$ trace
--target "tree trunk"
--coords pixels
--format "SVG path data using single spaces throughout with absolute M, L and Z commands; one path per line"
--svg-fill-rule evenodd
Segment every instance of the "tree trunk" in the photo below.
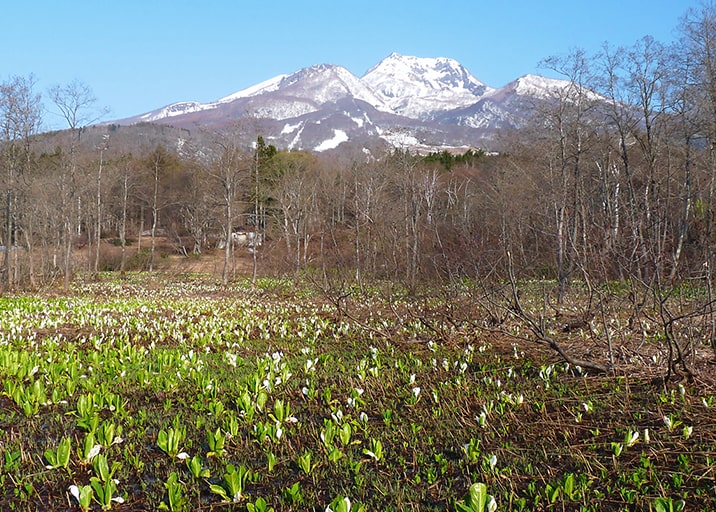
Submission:
M 159 173 L 159 162 L 155 160 L 154 171 L 154 185 L 152 205 L 152 216 L 151 239 L 150 257 L 149 272 L 152 273 L 154 268 L 155 251 L 156 243 L 156 231 L 158 220 L 158 195 Z

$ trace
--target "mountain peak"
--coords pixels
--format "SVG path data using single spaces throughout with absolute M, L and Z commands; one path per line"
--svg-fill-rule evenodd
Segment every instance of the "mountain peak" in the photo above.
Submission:
M 456 60 L 444 57 L 430 58 L 408 56 L 392 53 L 362 76 L 362 81 L 366 84 L 397 113 L 411 117 L 422 119 L 429 119 L 439 112 L 457 107 L 463 107 L 476 102 L 491 89 L 477 79 Z
M 579 92 L 585 95 L 589 99 L 593 101 L 601 101 L 606 98 L 584 87 L 578 86 L 569 80 L 550 78 L 532 74 L 525 74 L 503 88 L 509 90 L 520 96 L 527 96 L 544 100 L 559 97 L 564 97 Z
M 515 91 L 516 92 L 521 95 L 532 95 L 543 96 L 552 91 L 563 89 L 569 85 L 568 81 L 543 77 L 538 75 L 531 74 L 527 74 L 520 77 L 512 83 Z
M 342 98 L 351 97 L 367 102 L 380 110 L 390 111 L 381 99 L 375 95 L 370 88 L 343 66 L 328 64 L 321 64 L 304 68 L 282 79 L 278 85 L 278 89 L 285 95 L 302 98 L 309 98 L 319 104 L 336 101 Z
M 373 67 L 363 76 L 363 80 L 371 80 L 371 77 L 388 72 L 392 72 L 402 78 L 426 82 L 436 89 L 443 89 L 449 86 L 461 85 L 466 88 L 479 87 L 484 87 L 484 84 L 471 75 L 459 62 L 453 59 L 444 57 L 428 58 L 424 57 L 406 56 L 394 52 Z

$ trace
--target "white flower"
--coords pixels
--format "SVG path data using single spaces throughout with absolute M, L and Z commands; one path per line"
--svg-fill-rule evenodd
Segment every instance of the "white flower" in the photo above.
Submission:
M 489 501 L 487 505 L 487 511 L 490 512 L 495 512 L 497 509 L 497 505 L 495 500 L 493 496 L 489 496 Z
M 90 462 L 99 454 L 101 449 L 101 445 L 97 444 L 95 444 L 88 453 L 85 459 L 86 462 Z
M 412 392 L 414 396 L 417 399 L 419 397 L 421 390 L 421 388 L 416 386 L 417 387 L 412 388 Z
M 179 460 L 185 460 L 191 457 L 190 456 L 187 452 L 182 452 L 176 455 Z
M 80 491 L 78 486 L 73 484 L 69 486 L 69 491 L 72 496 L 79 502 L 80 500 Z
M 497 459 L 496 455 L 492 454 L 489 459 L 489 463 L 491 468 L 494 469 L 497 463 Z

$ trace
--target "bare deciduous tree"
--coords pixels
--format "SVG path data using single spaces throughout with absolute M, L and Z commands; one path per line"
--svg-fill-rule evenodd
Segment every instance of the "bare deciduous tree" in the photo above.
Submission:
M 76 233 L 80 228 L 79 223 L 81 204 L 78 192 L 78 150 L 82 132 L 87 126 L 101 118 L 104 113 L 98 113 L 95 107 L 96 99 L 91 90 L 86 84 L 76 80 L 64 86 L 57 85 L 52 87 L 49 92 L 50 99 L 58 110 L 60 115 L 67 124 L 69 130 L 67 144 L 67 152 L 62 163 L 58 186 L 61 198 L 62 209 L 61 214 L 64 221 L 64 289 L 69 290 L 71 280 L 73 251 Z
M 3 288 L 7 290 L 12 288 L 17 277 L 18 251 L 17 245 L 20 231 L 24 232 L 25 237 L 29 236 L 28 226 L 22 226 L 18 205 L 22 191 L 25 187 L 25 175 L 31 165 L 32 155 L 32 138 L 40 128 L 42 107 L 40 94 L 34 91 L 35 81 L 34 76 L 24 77 L 17 76 L 0 85 L 0 160 L 4 169 L 2 180 L 5 198 L 5 206 L 2 242 L 4 246 L 3 261 L 4 273 Z M 29 273 L 32 277 L 32 268 Z

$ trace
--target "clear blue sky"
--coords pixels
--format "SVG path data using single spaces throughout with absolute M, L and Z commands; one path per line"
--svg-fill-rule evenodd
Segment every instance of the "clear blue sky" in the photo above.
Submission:
M 463 63 L 477 79 L 497 88 L 524 74 L 543 71 L 536 66 L 542 58 L 563 54 L 576 47 L 594 52 L 607 40 L 612 46 L 629 45 L 648 34 L 665 43 L 674 40 L 679 19 L 689 7 L 699 6 L 699 0 L 465 0 L 453 1 L 389 0 L 333 1 L 155 0 L 92 1 L 80 0 L 7 0 L 2 7 L 0 79 L 33 73 L 42 92 L 56 84 L 66 84 L 76 79 L 90 86 L 99 104 L 112 110 L 107 119 L 116 119 L 146 112 L 180 100 L 212 101 L 282 73 L 290 73 L 307 66 L 324 63 L 340 64 L 359 76 L 392 52 L 423 57 L 451 57 Z M 54 126 L 59 121 L 48 113 L 46 125 Z

